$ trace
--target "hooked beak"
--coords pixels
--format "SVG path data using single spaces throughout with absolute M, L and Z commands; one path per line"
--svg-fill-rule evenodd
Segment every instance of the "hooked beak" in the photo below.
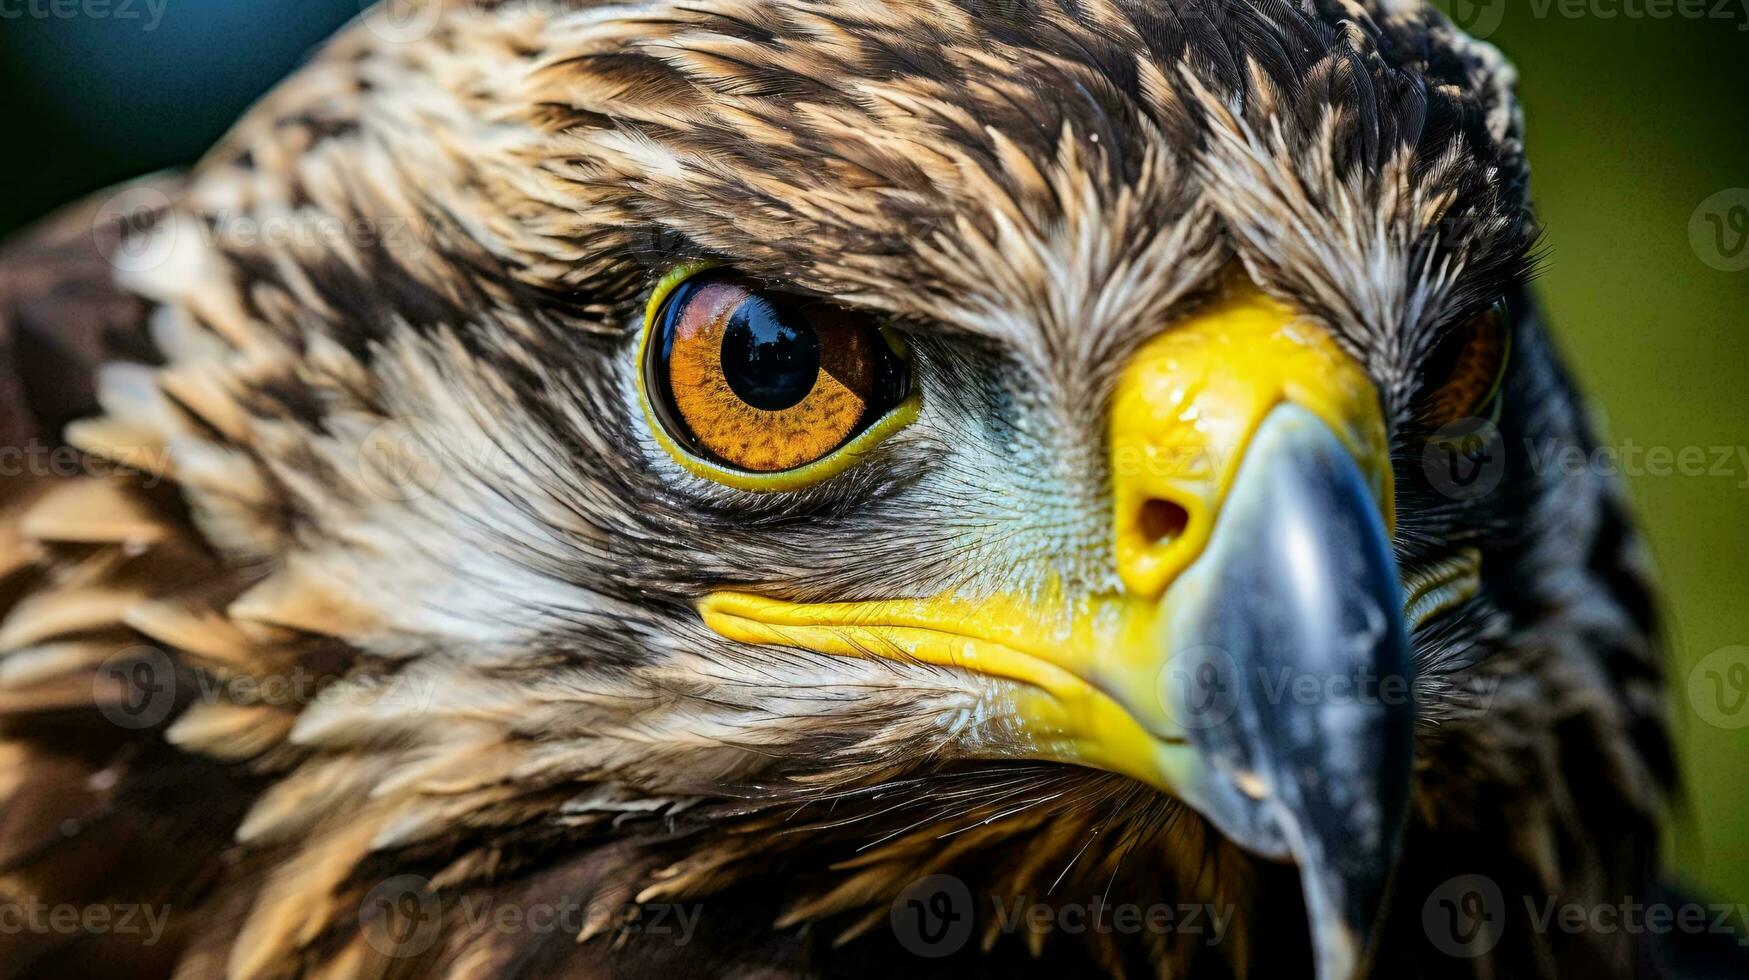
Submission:
M 1071 762 L 1130 775 L 1183 799 L 1240 847 L 1299 866 L 1319 978 L 1337 980 L 1364 973 L 1372 931 L 1394 869 L 1409 792 L 1414 718 L 1404 596 L 1389 542 L 1394 516 L 1385 429 L 1376 391 L 1359 366 L 1318 326 L 1300 320 L 1248 283 L 1235 283 L 1217 302 L 1143 346 L 1126 366 L 1113 398 L 1110 426 L 1114 554 L 1121 591 L 1097 596 L 1017 594 L 798 605 L 739 593 L 714 593 L 700 605 L 706 624 L 732 640 L 949 665 L 999 679 L 996 712 L 1026 734 L 1009 755 Z
M 1205 553 L 1172 587 L 1162 620 L 1161 647 L 1174 652 L 1166 696 L 1204 766 L 1175 791 L 1237 843 L 1263 856 L 1292 860 L 1298 865 L 1321 978 L 1352 977 L 1359 972 L 1395 863 L 1410 786 L 1414 714 L 1410 696 L 1412 666 L 1400 587 L 1384 524 L 1352 457 L 1323 421 L 1294 405 L 1284 405 L 1265 419 Z

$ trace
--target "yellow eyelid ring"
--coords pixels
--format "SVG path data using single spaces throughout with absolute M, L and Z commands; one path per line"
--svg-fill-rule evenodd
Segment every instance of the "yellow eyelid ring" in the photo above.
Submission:
M 648 424 L 658 443 L 686 470 L 692 474 L 732 488 L 755 493 L 773 493 L 804 489 L 845 471 L 858 462 L 876 446 L 917 419 L 921 408 L 921 397 L 912 394 L 881 418 L 822 459 L 796 468 L 774 473 L 760 473 L 738 470 L 708 461 L 689 452 L 669 435 L 656 418 L 641 380 L 639 384 L 642 406 Z
M 640 365 L 648 343 L 652 326 L 666 299 L 679 286 L 700 273 L 722 267 L 722 263 L 710 260 L 694 260 L 677 265 L 662 276 L 653 287 L 650 298 L 645 308 L 643 332 L 639 354 Z
M 648 431 L 668 455 L 689 474 L 738 490 L 755 493 L 776 493 L 800 490 L 822 482 L 855 466 L 882 442 L 917 420 L 921 412 L 921 398 L 915 387 L 891 407 L 843 443 L 820 458 L 792 468 L 769 472 L 744 470 L 706 458 L 688 448 L 670 432 L 656 408 L 650 388 L 649 357 L 664 306 L 676 289 L 702 273 L 724 268 L 722 262 L 700 261 L 681 264 L 663 275 L 654 286 L 646 308 L 634 375 L 638 398 Z M 910 365 L 909 348 L 889 328 L 875 328 L 894 356 Z

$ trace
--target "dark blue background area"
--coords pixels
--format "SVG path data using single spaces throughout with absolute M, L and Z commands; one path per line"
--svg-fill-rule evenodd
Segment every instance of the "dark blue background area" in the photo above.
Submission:
M 90 11 L 70 17 L 54 16 L 56 0 L 0 0 L 0 105 L 7 137 L 0 159 L 0 232 L 38 216 L 60 203 L 119 180 L 168 166 L 185 165 L 219 137 L 252 101 L 305 58 L 322 40 L 360 12 L 359 0 L 151 0 L 59 0 L 61 11 Z

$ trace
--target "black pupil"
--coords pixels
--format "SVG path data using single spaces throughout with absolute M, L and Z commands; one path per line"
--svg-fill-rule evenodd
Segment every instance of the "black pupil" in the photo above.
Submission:
M 754 408 L 770 411 L 785 410 L 801 402 L 813 390 L 820 368 L 819 338 L 798 310 L 779 308 L 761 296 L 752 296 L 743 301 L 732 314 L 722 340 L 721 365 L 726 382 L 739 398 Z

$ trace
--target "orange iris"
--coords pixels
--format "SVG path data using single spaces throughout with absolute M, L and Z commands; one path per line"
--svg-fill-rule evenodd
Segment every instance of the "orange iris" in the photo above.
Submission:
M 844 444 L 882 410 L 883 376 L 895 357 L 874 328 L 856 313 L 763 290 L 748 280 L 721 273 L 706 273 L 676 287 L 658 314 L 649 351 L 649 387 L 665 428 L 699 454 L 745 471 L 768 474 L 793 469 L 821 459 Z
M 1486 407 L 1498 388 L 1508 359 L 1510 346 L 1509 315 L 1502 305 L 1497 305 L 1455 331 L 1433 353 L 1425 372 L 1434 385 L 1421 396 L 1416 412 L 1427 425 L 1437 428 L 1479 413 Z

